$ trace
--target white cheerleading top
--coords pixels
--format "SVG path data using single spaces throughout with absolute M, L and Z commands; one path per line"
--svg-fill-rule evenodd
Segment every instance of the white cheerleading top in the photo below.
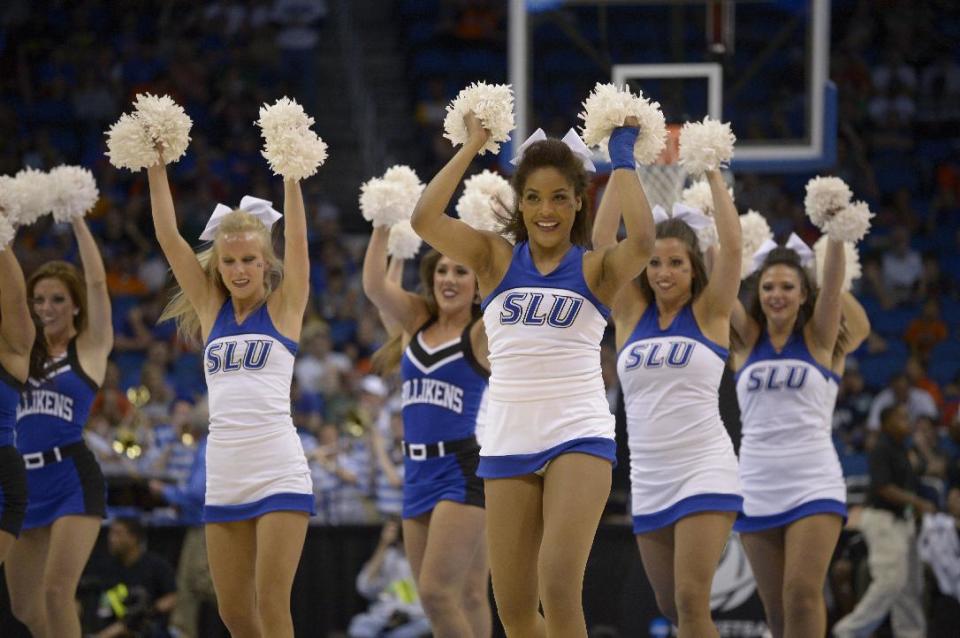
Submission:
M 600 362 L 600 345 L 610 311 L 589 291 L 582 274 L 583 247 L 572 246 L 555 269 L 547 275 L 538 273 L 526 241 L 515 246 L 510 268 L 499 285 L 483 302 L 483 319 L 488 338 L 491 373 L 489 388 L 489 400 L 522 402 L 563 399 L 570 396 L 598 392 L 605 395 Z
M 615 460 L 614 419 L 610 412 L 601 372 L 600 343 L 607 323 L 608 309 L 591 293 L 584 279 L 582 266 L 585 249 L 572 245 L 554 270 L 545 275 L 536 270 L 527 241 L 515 245 L 511 264 L 502 281 L 482 303 L 484 323 L 488 338 L 491 372 L 478 475 L 485 479 L 515 476 L 542 470 L 557 455 L 575 451 Z
M 618 356 L 617 369 L 624 396 L 626 417 L 631 438 L 645 451 L 703 445 L 705 433 L 721 434 L 728 440 L 719 409 L 719 387 L 728 353 L 727 349 L 707 339 L 697 325 L 691 305 L 686 305 L 666 329 L 660 329 L 656 304 L 650 304 Z
M 205 376 L 209 395 L 210 430 L 206 457 L 207 470 L 205 517 L 206 522 L 247 518 L 275 509 L 312 509 L 313 498 L 312 481 L 300 439 L 291 418 L 291 383 L 297 343 L 279 333 L 271 319 L 265 303 L 240 324 L 236 322 L 232 301 L 228 298 L 219 312 L 204 351 Z M 235 506 L 250 506 L 246 510 Z
M 737 377 L 737 392 L 742 418 L 742 440 L 740 450 L 740 476 L 744 497 L 744 514 L 735 524 L 735 531 L 754 532 L 788 525 L 803 517 L 820 514 L 846 515 L 846 490 L 841 468 L 831 437 L 831 415 L 837 397 L 839 377 L 831 370 L 819 364 L 811 355 L 800 332 L 792 334 L 779 354 L 772 346 L 768 334 L 764 331 Z
M 754 453 L 775 455 L 787 449 L 795 453 L 807 448 L 814 449 L 831 446 L 831 415 L 837 396 L 839 377 L 831 370 L 815 361 L 805 344 L 802 334 L 793 333 L 779 354 L 775 351 L 765 330 L 744 365 L 738 373 L 736 386 L 742 421 L 742 446 Z
M 706 338 L 699 328 L 691 304 L 686 304 L 666 328 L 660 328 L 658 308 L 654 302 L 648 306 L 618 356 L 617 369 L 624 397 L 630 451 L 632 506 L 635 533 L 643 533 L 671 524 L 683 516 L 701 511 L 739 511 L 742 502 L 736 458 L 730 438 L 721 419 L 719 408 L 719 388 L 729 350 Z
M 210 435 L 220 440 L 256 438 L 268 438 L 284 432 L 295 431 L 291 416 L 290 390 L 297 343 L 281 335 L 273 325 L 265 304 L 255 311 L 239 326 L 235 321 L 232 304 L 228 299 L 221 310 L 207 341 L 204 355 L 205 377 L 209 394 Z

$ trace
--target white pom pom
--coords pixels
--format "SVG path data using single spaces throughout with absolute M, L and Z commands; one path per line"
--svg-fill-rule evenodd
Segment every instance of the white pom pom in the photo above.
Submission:
M 733 155 L 736 138 L 732 132 L 729 123 L 722 123 L 707 116 L 700 122 L 686 122 L 681 129 L 679 144 L 679 164 L 685 167 L 689 173 L 697 174 L 727 166 Z
M 515 205 L 515 198 L 513 189 L 509 181 L 496 173 L 485 169 L 480 173 L 476 174 L 465 180 L 464 185 L 465 192 L 478 192 L 490 196 L 495 200 L 491 204 L 498 212 L 509 213 Z
M 16 234 L 16 230 L 13 224 L 4 214 L 0 214 L 0 251 L 5 250 L 12 242 Z
M 422 244 L 422 239 L 414 230 L 408 220 L 404 220 L 397 223 L 391 227 L 388 239 L 388 255 L 400 259 L 411 259 L 418 253 Z
M 822 229 L 829 216 L 850 204 L 852 193 L 850 189 L 842 179 L 835 177 L 816 177 L 808 181 L 806 188 L 806 194 L 804 202 L 806 213 L 813 224 Z
M 168 164 L 179 160 L 185 153 L 190 140 L 189 133 L 192 126 L 192 121 L 186 114 L 181 106 L 177 104 L 167 95 L 155 96 L 148 93 L 136 95 L 134 104 L 137 116 L 152 141 L 162 146 L 164 162 Z
M 45 172 L 30 168 L 19 171 L 15 176 L 18 191 L 21 197 L 21 204 L 20 213 L 17 220 L 18 225 L 27 225 L 31 224 L 44 215 L 51 211 L 53 203 L 53 194 L 50 184 L 49 175 Z
M 823 226 L 823 231 L 832 238 L 840 241 L 851 242 L 858 242 L 866 235 L 871 226 L 870 220 L 874 217 L 866 203 L 861 201 L 855 201 L 828 219 Z
M 295 101 L 285 97 L 279 99 L 272 105 L 263 105 L 259 112 L 260 118 L 256 123 L 261 129 L 265 144 L 262 153 L 275 175 L 280 175 L 287 179 L 301 180 L 314 174 L 327 158 L 327 144 L 308 127 L 313 125 L 314 119 L 306 114 L 301 106 Z
M 498 232 L 514 205 L 514 194 L 509 182 L 499 175 L 488 170 L 484 170 L 466 180 L 464 184 L 464 191 L 456 206 L 456 210 L 461 220 L 479 230 Z
M 13 177 L 4 175 L 0 177 L 0 212 L 15 228 L 20 222 L 21 214 L 24 202 L 23 185 Z
M 606 147 L 613 129 L 622 126 L 626 117 L 633 116 L 638 118 L 640 132 L 634 148 L 635 159 L 642 164 L 649 164 L 654 162 L 666 146 L 667 133 L 665 119 L 658 103 L 633 94 L 626 88 L 621 89 L 612 84 L 598 83 L 583 104 L 585 110 L 578 115 L 584 122 L 582 138 L 587 146 L 600 147 L 606 154 Z
M 49 181 L 52 194 L 52 210 L 55 220 L 59 222 L 70 222 L 87 214 L 94 206 L 99 198 L 99 194 L 93 174 L 87 169 L 79 166 L 67 166 L 63 165 L 54 168 L 49 173 Z
M 142 121 L 135 115 L 123 114 L 117 122 L 112 125 L 106 134 L 108 150 L 106 154 L 111 164 L 117 168 L 135 171 L 157 164 L 160 159 L 152 140 Z
M 500 222 L 492 206 L 491 196 L 475 191 L 470 192 L 465 191 L 456 204 L 455 209 L 461 221 L 478 230 L 496 232 L 500 226 Z
M 389 227 L 410 218 L 412 209 L 416 202 L 411 202 L 403 197 L 403 187 L 396 183 L 387 182 L 381 178 L 372 178 L 361 185 L 361 191 L 359 199 L 360 210 L 364 218 L 372 222 L 375 227 L 385 226 Z
M 408 203 L 409 213 L 405 218 L 409 218 L 425 187 L 413 169 L 405 165 L 394 165 L 387 170 L 383 177 L 384 182 L 394 184 L 398 190 L 398 196 Z
M 768 239 L 773 239 L 773 233 L 765 217 L 757 211 L 750 210 L 745 214 L 740 216 L 742 243 L 741 280 L 750 275 L 753 270 L 753 256 Z
M 858 251 L 852 242 L 844 242 L 845 274 L 842 290 L 846 292 L 850 291 L 852 287 L 852 282 L 860 278 L 862 274 L 862 270 Z M 816 257 L 816 279 L 818 287 L 822 287 L 826 254 L 829 237 L 824 234 L 813 246 Z
M 699 180 L 683 190 L 681 194 L 681 203 L 698 209 L 708 216 L 713 216 L 715 209 L 712 193 L 709 183 L 705 180 Z M 733 199 L 733 189 L 728 187 L 728 192 Z
M 471 110 L 479 119 L 483 126 L 490 134 L 488 141 L 479 151 L 481 155 L 487 152 L 498 153 L 500 143 L 507 141 L 514 126 L 513 102 L 514 104 L 513 90 L 510 85 L 489 85 L 482 81 L 471 84 L 462 90 L 446 108 L 447 113 L 444 122 L 444 136 L 456 146 L 464 144 L 469 136 L 463 118 Z

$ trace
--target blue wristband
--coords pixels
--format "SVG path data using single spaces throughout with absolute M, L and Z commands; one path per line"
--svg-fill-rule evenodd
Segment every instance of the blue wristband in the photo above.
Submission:
M 608 143 L 608 151 L 611 158 L 612 165 L 612 169 L 625 168 L 634 170 L 636 166 L 634 155 L 634 147 L 639 134 L 639 127 L 621 126 L 614 128 Z

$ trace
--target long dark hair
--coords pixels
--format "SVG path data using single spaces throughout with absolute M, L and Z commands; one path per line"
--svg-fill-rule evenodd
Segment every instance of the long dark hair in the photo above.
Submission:
M 78 308 L 78 312 L 73 318 L 74 329 L 79 333 L 87 327 L 87 292 L 82 272 L 75 266 L 69 262 L 57 260 L 45 263 L 32 273 L 26 282 L 27 297 L 31 307 L 31 314 L 37 326 L 35 339 L 30 358 L 30 376 L 37 379 L 42 378 L 42 372 L 49 358 L 45 332 L 41 324 L 33 311 L 33 301 L 35 288 L 38 282 L 45 279 L 54 279 L 60 281 L 66 288 L 74 305 Z
M 691 302 L 696 300 L 708 284 L 708 276 L 702 252 L 699 246 L 698 238 L 694 230 L 680 219 L 668 219 L 656 224 L 656 239 L 676 238 L 685 245 L 692 269 L 691 294 Z M 642 295 L 648 305 L 655 303 L 655 294 L 649 283 L 646 266 L 639 276 L 639 284 Z
M 519 208 L 526 182 L 532 172 L 540 168 L 555 168 L 572 184 L 576 196 L 581 199 L 581 208 L 577 211 L 571 231 L 571 242 L 576 245 L 589 248 L 592 223 L 588 213 L 591 209 L 588 192 L 589 178 L 580 158 L 576 156 L 566 144 L 557 139 L 546 139 L 534 143 L 526 149 L 513 177 L 512 182 L 516 203 L 505 219 L 501 232 L 508 237 L 513 237 L 518 242 L 528 241 L 528 233 Z
M 812 316 L 816 300 L 816 291 L 806 270 L 802 265 L 799 255 L 794 250 L 784 247 L 778 247 L 771 251 L 754 277 L 754 282 L 751 288 L 753 293 L 748 303 L 747 311 L 750 317 L 754 319 L 761 328 L 765 328 L 767 321 L 760 302 L 759 286 L 763 275 L 768 269 L 774 266 L 781 265 L 791 268 L 796 272 L 801 283 L 802 292 L 806 294 L 806 299 L 800 306 L 794 328 L 794 333 L 801 332 Z
M 419 271 L 420 280 L 419 293 L 425 302 L 432 322 L 439 316 L 438 305 L 434 292 L 433 279 L 438 264 L 443 255 L 437 251 L 432 249 L 420 260 Z M 374 370 L 381 374 L 386 374 L 395 370 L 399 365 L 402 355 L 402 331 L 399 331 L 388 339 L 371 357 L 371 364 Z M 482 314 L 479 303 L 473 303 L 471 309 L 472 320 L 478 319 Z

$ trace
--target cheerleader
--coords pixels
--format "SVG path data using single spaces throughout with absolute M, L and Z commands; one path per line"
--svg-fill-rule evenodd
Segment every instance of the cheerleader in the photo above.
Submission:
M 754 573 L 772 633 L 776 637 L 823 635 L 827 626 L 822 586 L 846 513 L 846 490 L 840 466 L 831 438 L 831 417 L 839 378 L 834 370 L 836 346 L 841 322 L 841 298 L 844 269 L 843 242 L 832 239 L 827 246 L 822 286 L 816 292 L 802 263 L 813 255 L 797 238 L 792 238 L 793 249 L 769 246 L 753 257 L 758 264 L 757 290 L 748 310 L 735 309 L 733 327 L 738 337 L 732 356 L 742 417 L 743 437 L 740 450 L 740 476 L 744 494 L 744 515 L 735 523 Z
M 30 355 L 36 333 L 35 326 L 29 310 L 23 273 L 14 254 L 11 235 L 10 242 L 0 250 L 0 564 L 2 564 L 22 528 L 27 502 L 27 484 L 23 459 L 14 444 L 17 406 L 29 373 Z
M 546 139 L 524 143 L 513 180 L 517 202 L 503 231 L 517 240 L 515 246 L 495 232 L 477 230 L 443 213 L 472 159 L 491 141 L 491 132 L 471 110 L 462 119 L 467 135 L 461 148 L 427 186 L 411 219 L 415 231 L 447 257 L 477 273 L 491 367 L 488 405 L 478 474 L 484 479 L 487 508 L 487 535 L 497 608 L 508 636 L 587 636 L 582 607 L 582 584 L 587 559 L 611 483 L 611 466 L 615 459 L 614 420 L 609 411 L 600 369 L 600 345 L 610 305 L 621 287 L 637 276 L 649 257 L 653 241 L 653 221 L 633 168 L 633 149 L 639 132 L 635 118 L 613 131 L 610 148 L 614 162 L 613 181 L 627 219 L 628 237 L 615 246 L 590 252 L 585 147 L 575 134 L 565 141 Z
M 658 208 L 655 248 L 648 264 L 637 280 L 624 287 L 611 308 L 619 354 L 617 369 L 624 395 L 630 450 L 633 526 L 645 570 L 654 590 L 660 611 L 679 626 L 679 637 L 719 636 L 710 616 L 710 591 L 714 572 L 742 502 L 737 474 L 737 459 L 719 412 L 719 384 L 728 358 L 730 319 L 740 283 L 741 241 L 740 222 L 720 171 L 707 170 L 720 246 L 714 258 L 709 280 L 696 230 L 713 226 L 708 217 L 693 209 L 677 206 L 671 219 Z M 603 197 L 594 228 L 594 246 L 599 249 L 614 243 L 620 218 L 608 188 Z
M 98 536 L 105 509 L 105 481 L 95 457 L 83 442 L 83 432 L 93 400 L 103 382 L 113 341 L 111 310 L 104 265 L 95 241 L 82 217 L 71 222 L 84 271 L 62 261 L 47 262 L 35 271 L 27 281 L 27 296 L 31 301 L 33 314 L 42 328 L 35 339 L 29 379 L 17 409 L 16 444 L 27 470 L 28 503 L 22 534 L 9 553 L 5 569 L 13 613 L 36 636 L 80 637 L 81 629 L 75 606 L 75 593 L 82 572 Z
M 290 412 L 290 388 L 294 359 L 309 292 L 309 268 L 306 219 L 299 181 L 284 179 L 284 254 L 282 263 L 274 251 L 269 227 L 282 216 L 265 201 L 247 197 L 236 210 L 219 204 L 200 238 L 213 244 L 197 255 L 180 234 L 164 164 L 148 167 L 152 213 L 157 237 L 180 288 L 160 319 L 176 319 L 182 337 L 203 340 L 205 373 L 209 393 L 210 429 L 207 446 L 207 486 L 203 513 L 210 566 L 221 616 L 233 636 L 294 636 L 289 597 L 314 503 L 310 473 Z
M 489 375 L 486 335 L 479 317 L 476 276 L 470 269 L 431 250 L 420 262 L 421 294 L 405 292 L 396 276 L 389 277 L 387 263 L 387 226 L 374 227 L 363 265 L 363 290 L 377 308 L 385 326 L 397 330 L 386 348 L 403 349 L 401 358 L 404 468 L 403 479 L 403 540 L 423 605 L 435 637 L 490 636 L 491 618 L 488 597 L 488 567 L 484 537 L 484 487 L 476 472 L 480 455 L 475 430 Z M 397 360 L 380 352 L 376 360 Z

